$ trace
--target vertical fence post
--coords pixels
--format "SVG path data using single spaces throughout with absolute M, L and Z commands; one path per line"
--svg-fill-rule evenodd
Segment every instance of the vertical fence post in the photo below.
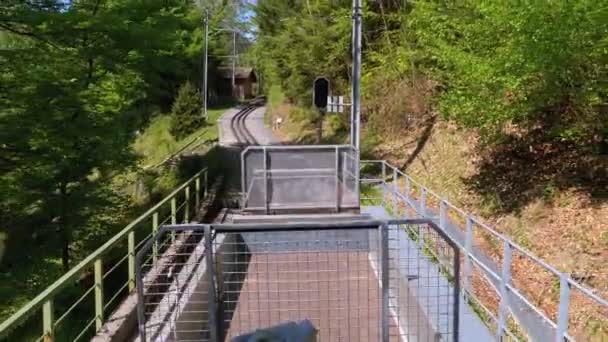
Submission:
M 205 252 L 206 266 L 209 274 L 208 293 L 209 298 L 208 301 L 209 328 L 211 336 L 211 341 L 219 341 L 219 336 L 218 325 L 220 321 L 220 317 L 217 317 L 218 311 L 217 307 L 218 299 L 215 284 L 216 279 L 213 256 L 213 248 L 211 228 L 208 224 L 204 228 Z
M 203 174 L 203 189 L 202 196 L 203 200 L 207 195 L 209 190 L 208 177 L 208 172 L 206 169 Z
M 410 200 L 411 186 L 411 181 L 410 177 L 406 175 L 405 180 L 405 216 L 404 214 L 405 219 L 409 219 L 409 213 L 411 198 Z
M 188 223 L 189 222 L 190 200 L 190 184 L 188 184 L 185 189 L 184 194 L 184 204 L 185 202 L 184 209 L 184 223 Z
M 555 338 L 555 342 L 563 342 L 568 329 L 569 312 L 570 290 L 570 285 L 568 281 L 568 275 L 563 273 L 560 276 L 560 293 L 558 315 L 557 322 L 557 326 Z
M 54 335 L 54 308 L 53 299 L 48 299 L 43 305 L 42 311 L 43 317 L 43 336 L 44 334 L 43 342 L 50 342 L 54 341 L 55 336 Z
M 339 169 L 340 161 L 339 150 L 338 146 L 335 146 L 335 190 L 336 212 L 340 212 L 340 179 Z
M 393 206 L 392 211 L 393 209 L 393 215 L 395 218 L 399 218 L 399 199 L 398 192 L 399 194 L 398 187 L 398 178 L 397 169 L 393 167 L 393 176 L 392 174 L 393 180 L 393 194 L 392 196 L 393 200 L 392 202 Z
M 421 190 L 421 194 L 419 206 L 420 206 L 420 214 L 422 218 L 425 218 L 427 216 L 426 213 L 426 205 L 427 193 L 427 189 L 426 187 L 422 187 Z
M 360 162 L 360 155 L 358 150 L 355 150 L 355 154 L 353 158 L 357 157 L 356 158 L 356 163 L 354 159 L 351 159 L 352 167 L 351 169 L 355 172 L 356 172 L 355 179 L 355 190 L 357 198 L 357 203 L 359 206 L 361 201 L 360 184 L 361 181 L 360 176 L 362 164 L 361 166 Z
M 447 220 L 447 205 L 445 201 L 446 200 L 441 200 L 440 203 L 439 221 L 439 225 L 441 229 L 445 231 L 446 224 Z
M 172 197 L 170 201 L 171 211 L 171 224 L 176 226 L 177 222 L 177 201 L 176 197 Z M 171 237 L 171 243 L 175 242 L 175 232 L 173 231 L 170 233 Z
M 439 228 L 444 232 L 446 232 L 447 224 L 447 214 L 448 206 L 446 201 L 440 198 L 439 207 Z M 437 256 L 440 264 L 449 264 L 449 260 L 447 260 L 448 255 L 444 253 L 443 249 L 439 249 L 437 252 Z M 451 270 L 454 271 L 454 269 Z
M 201 187 L 200 174 L 195 180 L 195 210 L 199 210 L 201 194 Z
M 98 331 L 102 328 L 104 320 L 104 300 L 103 277 L 103 268 L 102 259 L 100 258 L 95 260 L 94 265 L 94 281 L 95 303 L 95 313 L 96 331 Z
M 349 185 L 350 171 L 347 175 L 348 165 L 349 167 L 350 163 L 347 152 L 342 152 L 342 156 L 343 156 L 341 160 L 342 162 L 340 169 L 341 167 L 342 182 L 342 186 L 344 190 L 344 191 L 348 191 L 349 188 L 348 183 Z
M 128 233 L 128 285 L 129 291 L 132 291 L 135 287 L 135 249 L 135 233 L 133 230 Z
M 152 218 L 152 238 L 154 239 L 153 248 L 153 262 L 156 263 L 158 255 L 158 243 L 156 239 L 155 238 L 158 231 L 159 221 L 159 216 L 158 212 L 154 212 Z
M 389 314 L 390 300 L 389 296 L 390 286 L 389 281 L 390 277 L 389 254 L 389 226 L 387 221 L 380 226 L 381 232 L 381 266 L 382 288 L 382 342 L 389 342 Z
M 453 311 L 454 315 L 452 325 L 453 323 L 453 342 L 459 342 L 460 326 L 460 296 L 461 290 L 460 285 L 461 281 L 460 276 L 460 250 L 456 244 L 452 245 L 454 253 L 453 269 L 454 279 L 453 304 Z
M 241 190 L 242 194 L 241 199 L 242 203 L 241 204 L 241 208 L 244 209 L 247 205 L 247 201 L 248 195 L 247 193 L 249 184 L 247 184 L 246 177 L 246 170 L 247 170 L 245 162 L 245 154 L 248 152 L 246 147 L 246 149 L 241 153 L 241 159 L 240 157 L 241 163 L 240 167 L 241 169 Z M 255 167 L 253 167 L 253 171 L 254 171 L 252 175 L 250 175 L 251 182 L 255 182 Z
M 473 232 L 474 225 L 472 217 L 468 216 L 466 218 L 466 237 L 465 235 L 464 262 L 463 278 L 464 295 L 468 296 L 472 294 L 471 281 L 472 271 L 471 266 L 471 260 L 470 256 L 472 252 L 472 246 L 473 242 L 474 230 Z
M 267 150 L 265 146 L 263 149 L 263 164 L 264 188 L 264 193 L 265 213 L 267 214 L 269 213 L 269 209 L 268 190 L 268 183 L 267 162 Z
M 499 286 L 500 296 L 500 300 L 498 316 L 498 323 L 496 335 L 496 340 L 501 341 L 507 328 L 506 326 L 508 313 L 508 291 L 507 286 L 510 281 L 511 274 L 510 269 L 512 253 L 511 247 L 508 241 L 504 241 L 502 270 L 500 282 Z
M 386 194 L 386 161 L 382 161 L 382 199 L 381 203 L 382 207 L 386 207 L 386 198 L 385 200 Z
M 177 223 L 177 201 L 175 197 L 174 197 L 170 199 L 171 213 L 171 223 L 172 225 L 176 225 Z

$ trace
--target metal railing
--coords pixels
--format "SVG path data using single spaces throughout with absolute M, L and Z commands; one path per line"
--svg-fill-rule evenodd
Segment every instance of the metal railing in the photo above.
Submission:
M 602 298 L 591 289 L 574 280 L 570 274 L 561 271 L 528 251 L 510 239 L 435 193 L 385 161 L 379 160 L 361 161 L 361 182 L 369 187 L 369 196 L 362 198 L 362 202 L 384 206 L 393 217 L 431 219 L 457 243 L 462 252 L 462 287 L 467 301 L 499 339 L 543 341 L 588 340 L 602 340 L 608 338 L 608 301 Z
M 242 152 L 241 161 L 242 209 L 249 211 L 268 213 L 284 210 L 330 210 L 338 212 L 344 209 L 358 208 L 359 204 L 358 159 L 358 154 L 350 145 L 313 145 L 309 146 L 249 146 Z
M 139 336 L 135 341 L 248 341 L 252 334 L 263 335 L 259 330 L 276 332 L 297 324 L 309 327 L 307 337 L 320 341 L 459 341 L 460 289 L 460 256 L 458 246 L 430 220 L 376 220 L 366 219 L 336 223 L 258 224 L 192 224 L 163 226 L 155 237 L 147 242 L 137 255 L 137 277 Z M 292 340 L 283 336 L 280 340 Z
M 28 336 L 32 329 L 30 321 L 33 315 L 40 314 L 42 319 L 42 328 L 38 337 L 33 337 L 34 341 L 75 340 L 89 339 L 104 326 L 107 317 L 135 287 L 135 255 L 146 241 L 155 235 L 161 225 L 171 223 L 189 222 L 207 193 L 207 170 L 203 169 L 146 212 L 130 223 L 109 240 L 66 273 L 0 325 L 0 340 L 23 340 L 24 336 L 16 336 L 16 330 L 27 322 Z M 92 272 L 92 284 L 84 288 L 80 285 L 73 286 L 77 282 L 86 284 Z

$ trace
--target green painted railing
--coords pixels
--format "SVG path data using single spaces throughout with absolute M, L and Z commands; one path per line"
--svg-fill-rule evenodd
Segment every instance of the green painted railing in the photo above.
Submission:
M 106 318 L 135 287 L 135 255 L 148 238 L 154 235 L 160 225 L 167 223 L 189 222 L 207 194 L 207 170 L 203 169 L 150 209 L 129 224 L 99 248 L 70 270 L 0 325 L 0 340 L 22 340 L 25 333 L 28 340 L 41 341 L 68 340 L 79 340 L 89 338 L 102 328 Z M 31 334 L 31 325 L 39 322 L 41 317 L 40 334 Z M 83 285 L 93 272 L 93 280 L 89 287 Z M 83 313 L 91 313 L 91 317 L 82 317 Z

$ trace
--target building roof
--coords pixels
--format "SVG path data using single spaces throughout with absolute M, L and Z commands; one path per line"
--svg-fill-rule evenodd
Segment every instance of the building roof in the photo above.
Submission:
M 252 78 L 255 83 L 256 79 L 256 76 L 253 68 L 249 67 L 235 67 L 235 79 L 245 79 Z M 228 66 L 221 66 L 217 68 L 219 76 L 225 79 L 232 79 L 232 67 Z

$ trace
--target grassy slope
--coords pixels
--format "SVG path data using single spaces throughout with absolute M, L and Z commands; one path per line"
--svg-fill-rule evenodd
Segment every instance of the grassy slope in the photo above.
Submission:
M 142 156 L 141 166 L 143 167 L 160 163 L 168 156 L 174 153 L 195 140 L 203 141 L 209 139 L 217 139 L 218 135 L 217 124 L 217 119 L 229 108 L 217 108 L 208 110 L 209 119 L 206 126 L 200 128 L 182 140 L 178 141 L 169 133 L 169 129 L 171 120 L 170 116 L 164 115 L 154 118 L 148 127 L 137 139 L 134 144 L 135 151 Z

